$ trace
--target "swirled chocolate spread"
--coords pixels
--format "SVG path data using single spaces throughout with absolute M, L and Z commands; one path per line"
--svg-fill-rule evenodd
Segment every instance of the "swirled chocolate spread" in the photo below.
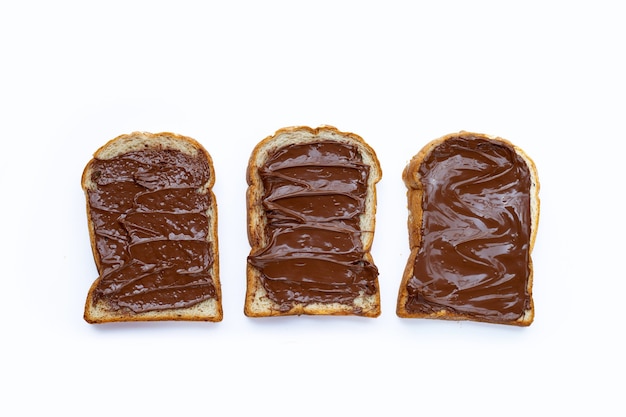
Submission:
M 248 257 L 250 263 L 261 271 L 261 280 L 269 298 L 287 311 L 295 303 L 349 303 L 361 295 L 370 295 L 376 292 L 378 271 L 374 265 L 365 259 L 361 240 L 360 217 L 364 212 L 369 170 L 355 146 L 332 141 L 322 141 L 313 143 L 287 145 L 269 156 L 266 162 L 260 169 L 264 192 L 262 200 L 268 221 L 266 231 L 269 241 L 266 247 Z
M 96 159 L 92 162 L 91 179 L 95 186 L 88 190 L 88 208 L 93 226 L 100 274 L 93 301 L 104 301 L 113 309 L 125 309 L 135 313 L 192 306 L 217 294 L 210 271 L 214 260 L 213 248 L 207 239 L 210 223 L 207 212 L 210 202 L 210 196 L 204 187 L 210 176 L 208 162 L 200 155 L 194 157 L 175 150 L 146 149 L 127 153 L 108 160 Z
M 530 296 L 527 289 L 530 272 L 529 246 L 531 230 L 530 199 L 531 174 L 525 161 L 509 146 L 498 141 L 465 135 L 445 140 L 426 156 L 419 168 L 419 179 L 423 193 L 421 242 L 414 265 L 413 276 L 408 282 L 408 294 L 407 311 L 427 314 L 443 310 L 492 322 L 505 322 L 518 319 L 530 305 Z

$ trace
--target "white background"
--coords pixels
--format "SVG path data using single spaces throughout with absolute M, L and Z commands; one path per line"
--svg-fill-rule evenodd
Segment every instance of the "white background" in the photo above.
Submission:
M 3 383 L 1 415 L 361 415 L 597 415 L 624 415 L 624 260 L 623 155 L 626 84 L 626 27 L 620 2 L 493 1 L 381 2 L 314 1 L 136 2 L 131 0 L 99 2 L 0 2 L 0 126 L 3 132 L 0 171 L 2 242 L 0 268 L 0 379 Z M 254 144 L 283 126 L 324 124 L 361 135 L 376 151 L 383 168 L 373 255 L 380 272 L 383 312 L 379 318 L 336 317 L 246 318 L 243 314 L 246 256 L 245 167 Z M 80 177 L 93 152 L 112 137 L 138 130 L 153 132 L 169 131 L 197 138 L 213 156 L 216 171 L 224 319 L 221 323 L 157 323 L 90 325 L 81 319 L 87 290 L 97 275 L 90 248 Z M 394 313 L 397 291 L 408 253 L 405 188 L 400 175 L 406 163 L 428 140 L 463 129 L 507 137 L 535 160 L 540 175 L 542 212 L 534 253 L 536 320 L 528 329 L 486 324 L 399 319 Z

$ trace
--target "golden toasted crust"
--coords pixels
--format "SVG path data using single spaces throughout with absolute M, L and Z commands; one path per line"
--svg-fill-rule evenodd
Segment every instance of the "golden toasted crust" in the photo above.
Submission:
M 145 132 L 134 132 L 114 138 L 101 147 L 94 153 L 94 157 L 86 166 L 82 174 L 81 183 L 86 199 L 88 227 L 94 260 L 99 271 L 101 267 L 101 259 L 96 247 L 95 228 L 88 202 L 89 200 L 88 191 L 97 185 L 91 181 L 92 166 L 95 160 L 107 160 L 126 153 L 144 149 L 171 149 L 195 156 L 200 154 L 207 160 L 210 171 L 208 181 L 201 187 L 208 193 L 210 200 L 209 208 L 207 214 L 209 221 L 209 231 L 207 239 L 212 245 L 214 252 L 214 261 L 211 271 L 216 293 L 216 298 L 207 300 L 190 307 L 153 311 L 131 314 L 110 309 L 104 301 L 93 303 L 94 291 L 100 280 L 95 280 L 88 293 L 84 311 L 84 319 L 90 323 L 101 323 L 127 321 L 221 321 L 223 317 L 221 301 L 221 289 L 219 275 L 219 257 L 217 229 L 217 204 L 212 189 L 215 179 L 213 162 L 209 154 L 199 142 L 191 138 L 167 132 L 154 134 Z
M 364 161 L 370 168 L 365 213 L 360 217 L 361 239 L 365 254 L 364 259 L 373 263 L 370 251 L 374 236 L 376 205 L 376 184 L 382 176 L 380 164 L 374 151 L 361 137 L 352 133 L 342 132 L 331 126 L 321 126 L 315 129 L 304 126 L 282 128 L 259 142 L 250 156 L 247 172 L 248 188 L 247 193 L 248 237 L 251 248 L 251 254 L 266 246 L 269 239 L 265 234 L 267 219 L 262 202 L 264 187 L 258 170 L 275 150 L 288 145 L 317 142 L 327 140 L 342 142 L 357 146 Z M 367 317 L 377 317 L 380 313 L 380 297 L 377 281 L 375 294 L 369 296 L 365 295 L 358 297 L 352 304 L 328 303 L 294 304 L 288 311 L 281 311 L 278 305 L 268 298 L 265 290 L 261 283 L 260 271 L 248 263 L 247 268 L 247 288 L 244 309 L 244 313 L 250 317 L 258 317 L 296 315 L 306 314 L 311 315 L 357 315 Z
M 527 164 L 531 177 L 530 195 L 531 199 L 531 230 L 529 246 L 529 253 L 532 252 L 537 232 L 540 208 L 539 191 L 540 186 L 536 167 L 534 163 L 523 150 L 505 139 L 499 137 L 462 131 L 462 132 L 450 134 L 434 140 L 426 145 L 412 158 L 403 171 L 402 177 L 407 189 L 408 222 L 409 244 L 411 251 L 403 275 L 398 296 L 396 312 L 399 317 L 406 318 L 422 318 L 452 320 L 481 320 L 445 310 L 437 311 L 431 314 L 408 312 L 405 307 L 408 299 L 407 283 L 413 275 L 413 267 L 422 239 L 421 233 L 423 214 L 422 206 L 423 192 L 418 172 L 421 164 L 434 149 L 447 140 L 457 137 L 462 134 L 468 134 L 477 137 L 498 141 L 514 150 Z M 530 307 L 521 317 L 514 321 L 505 324 L 521 326 L 527 326 L 531 324 L 534 318 L 534 306 L 532 296 L 533 272 L 532 261 L 529 257 L 529 276 L 527 288 L 530 298 Z

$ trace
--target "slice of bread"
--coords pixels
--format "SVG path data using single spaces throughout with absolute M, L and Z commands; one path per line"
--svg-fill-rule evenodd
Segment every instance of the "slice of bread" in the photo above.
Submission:
M 403 179 L 407 187 L 409 244 L 411 251 L 403 276 L 398 295 L 397 315 L 406 318 L 424 318 L 458 320 L 467 320 L 523 326 L 529 326 L 534 318 L 534 307 L 532 295 L 533 271 L 531 255 L 536 235 L 539 216 L 539 182 L 536 168 L 533 162 L 522 150 L 505 139 L 476 133 L 462 132 L 442 137 L 427 144 L 408 164 L 403 173 Z
M 281 129 L 257 144 L 250 157 L 247 172 L 248 189 L 247 194 L 248 236 L 251 249 L 247 265 L 247 289 L 244 312 L 249 317 L 296 315 L 355 315 L 376 318 L 380 313 L 380 299 L 377 269 L 370 254 L 375 228 L 376 198 L 376 183 L 381 179 L 382 171 L 374 150 L 355 134 L 342 132 L 331 126 L 322 126 L 315 129 L 299 126 Z
M 89 290 L 84 311 L 84 319 L 90 323 L 130 321 L 163 321 L 167 320 L 222 321 L 221 293 L 219 275 L 217 224 L 217 205 L 212 189 L 215 179 L 212 159 L 202 145 L 193 139 L 175 134 L 134 132 L 111 140 L 95 152 L 93 158 L 84 169 L 81 184 L 86 196 L 88 226 L 92 250 L 99 275 Z

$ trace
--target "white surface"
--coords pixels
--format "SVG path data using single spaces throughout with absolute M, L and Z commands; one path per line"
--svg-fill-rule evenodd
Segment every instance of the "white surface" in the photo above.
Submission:
M 622 318 L 624 290 L 623 152 L 626 85 L 624 55 L 625 28 L 619 2 L 443 2 L 213 2 L 55 2 L 3 2 L 0 6 L 0 114 L 4 145 L 0 167 L 1 213 L 3 226 L 0 379 L 4 384 L 1 415 L 164 415 L 179 412 L 184 415 L 242 415 L 536 415 L 623 415 L 624 329 Z M 361 135 L 377 152 L 383 168 L 373 255 L 380 272 L 383 314 L 377 319 L 308 317 L 255 320 L 243 316 L 246 253 L 245 170 L 249 153 L 257 142 L 283 126 L 329 124 Z M 216 171 L 224 318 L 222 323 L 163 323 L 92 326 L 82 320 L 84 298 L 96 274 L 88 239 L 80 175 L 94 151 L 112 137 L 135 130 L 170 131 L 197 138 L 214 157 Z M 408 254 L 405 189 L 400 176 L 405 164 L 429 140 L 461 129 L 503 136 L 520 146 L 536 161 L 541 181 L 542 213 L 534 256 L 536 320 L 526 329 L 481 324 L 398 319 L 395 314 L 396 293 Z

